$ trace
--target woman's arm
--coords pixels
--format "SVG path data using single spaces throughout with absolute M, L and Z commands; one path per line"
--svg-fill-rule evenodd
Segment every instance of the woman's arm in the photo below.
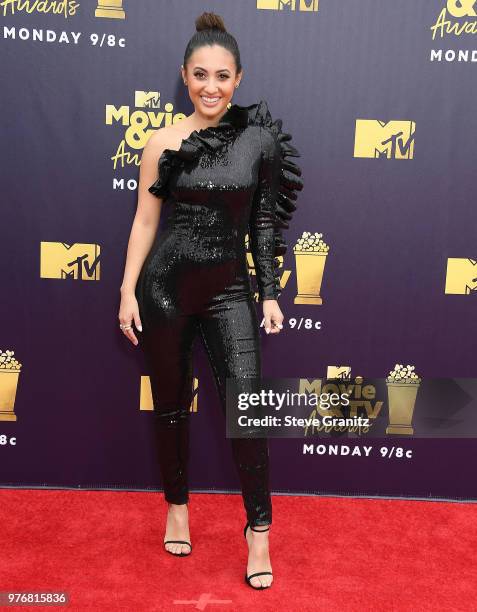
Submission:
M 278 282 L 275 266 L 275 240 L 276 206 L 279 186 L 281 163 L 280 146 L 274 134 L 269 130 L 261 128 L 261 161 L 259 171 L 257 188 L 254 194 L 249 225 L 250 247 L 254 263 L 258 289 L 258 299 L 262 302 L 265 322 L 265 329 L 267 333 L 278 333 L 281 328 L 283 317 L 277 301 L 279 295 Z
M 250 241 L 250 248 L 254 262 L 259 298 L 261 302 L 271 299 L 276 300 L 278 296 L 276 284 L 274 265 L 275 235 L 274 229 L 275 225 L 276 203 L 278 191 L 280 166 L 281 162 L 279 145 L 273 133 L 268 130 L 260 128 L 261 138 L 261 161 L 258 176 L 258 184 L 253 197 L 249 227 Z
M 157 179 L 158 167 L 158 160 L 164 149 L 164 139 L 160 129 L 150 137 L 143 150 L 139 172 L 138 201 L 137 209 L 133 222 L 128 244 L 124 275 L 120 290 L 121 294 L 134 294 L 137 281 L 143 264 L 154 242 L 159 224 L 163 200 L 148 191 L 148 187 Z
M 149 186 L 158 178 L 158 161 L 165 147 L 164 141 L 163 130 L 160 129 L 150 137 L 143 150 L 139 172 L 138 203 L 129 238 L 123 280 L 120 288 L 121 300 L 118 318 L 120 323 L 131 327 L 127 329 L 123 329 L 123 333 L 137 346 L 138 342 L 132 327 L 133 320 L 138 331 L 142 331 L 138 305 L 135 293 L 136 286 L 141 269 L 156 237 L 163 200 L 148 191 Z

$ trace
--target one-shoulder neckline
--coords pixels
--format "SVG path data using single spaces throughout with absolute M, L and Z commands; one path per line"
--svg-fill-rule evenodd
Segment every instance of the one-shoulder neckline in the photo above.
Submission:
M 263 100 L 258 103 L 252 104 L 247 106 L 243 106 L 235 103 L 231 105 L 221 117 L 217 125 L 207 126 L 203 128 L 192 130 L 189 135 L 181 139 L 178 149 L 165 148 L 160 157 L 178 154 L 179 158 L 183 156 L 180 154 L 184 152 L 185 145 L 191 144 L 196 145 L 198 140 L 204 141 L 207 137 L 218 134 L 225 129 L 234 128 L 245 128 L 249 123 L 249 118 L 251 109 L 265 103 Z M 188 157 L 186 153 L 185 157 Z

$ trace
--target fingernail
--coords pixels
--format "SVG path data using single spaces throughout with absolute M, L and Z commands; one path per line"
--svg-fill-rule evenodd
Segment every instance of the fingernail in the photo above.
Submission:
M 270 328 L 266 328 L 265 330 L 268 335 L 270 331 Z
M 142 326 L 140 325 L 139 324 L 138 329 L 141 333 L 142 331 Z

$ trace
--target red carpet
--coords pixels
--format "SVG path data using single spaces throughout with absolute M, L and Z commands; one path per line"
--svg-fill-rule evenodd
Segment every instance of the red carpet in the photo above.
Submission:
M 273 496 L 274 518 L 270 538 L 274 583 L 270 589 L 255 592 L 243 582 L 247 548 L 242 532 L 244 522 L 241 496 L 237 495 L 211 494 L 191 494 L 190 523 L 193 551 L 190 557 L 176 558 L 164 551 L 162 545 L 166 506 L 161 493 L 59 490 L 19 490 L 1 489 L 0 493 L 1 547 L 0 591 L 63 590 L 71 596 L 70 610 L 187 611 L 318 611 L 470 611 L 477 610 L 477 504 L 338 498 Z M 5 610 L 36 609 L 23 607 L 9 608 Z M 42 610 L 57 610 L 61 607 L 47 607 Z

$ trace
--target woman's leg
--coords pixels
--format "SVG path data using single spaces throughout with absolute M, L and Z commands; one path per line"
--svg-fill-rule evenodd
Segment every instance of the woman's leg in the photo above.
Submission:
M 259 324 L 254 304 L 251 298 L 216 302 L 201 313 L 199 320 L 199 328 L 213 371 L 224 413 L 226 406 L 226 381 L 227 377 L 239 379 L 259 379 L 261 375 L 261 356 L 259 332 Z M 264 438 L 231 438 L 231 443 L 234 461 L 240 478 L 243 500 L 248 522 L 253 526 L 268 525 L 272 523 L 272 508 L 269 484 L 269 458 L 268 441 Z M 248 386 L 244 380 L 244 387 Z
M 143 326 L 143 332 L 140 337 L 149 369 L 152 396 L 154 407 L 153 419 L 157 443 L 157 453 L 166 501 L 173 504 L 185 504 L 189 501 L 188 486 L 189 437 L 190 407 L 193 395 L 193 377 L 192 350 L 197 328 L 197 322 L 194 316 L 177 314 L 174 318 L 168 317 Z

